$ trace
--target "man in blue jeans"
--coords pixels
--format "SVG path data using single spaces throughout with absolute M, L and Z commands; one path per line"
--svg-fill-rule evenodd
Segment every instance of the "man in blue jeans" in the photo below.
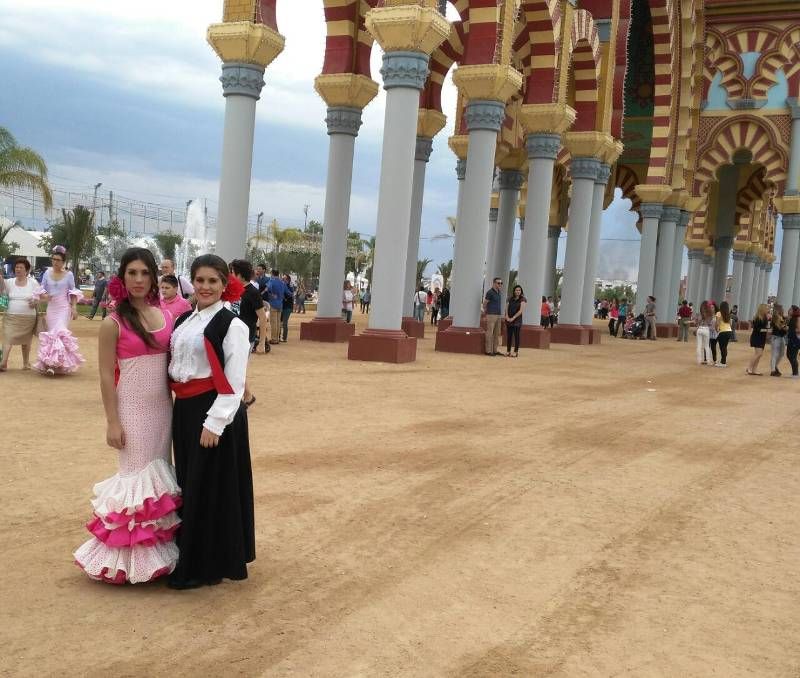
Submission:
M 269 305 L 270 317 L 270 343 L 275 345 L 280 343 L 281 320 L 284 298 L 286 291 L 286 286 L 279 276 L 279 271 L 276 269 L 271 269 L 271 276 L 268 281 L 265 293 L 265 299 Z
M 486 355 L 494 356 L 501 355 L 497 350 L 500 339 L 502 314 L 503 314 L 502 280 L 494 277 L 492 286 L 486 293 L 483 304 L 483 310 L 486 314 L 487 326 L 485 338 L 485 351 Z

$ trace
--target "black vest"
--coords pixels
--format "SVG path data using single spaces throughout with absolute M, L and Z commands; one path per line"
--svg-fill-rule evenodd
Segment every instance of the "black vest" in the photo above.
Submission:
M 224 368 L 225 362 L 223 347 L 223 342 L 232 321 L 237 317 L 232 311 L 223 306 L 213 317 L 204 330 L 204 336 L 209 342 L 213 348 L 221 364 Z M 187 311 L 176 320 L 174 327 L 176 329 L 188 318 L 192 315 L 193 311 Z

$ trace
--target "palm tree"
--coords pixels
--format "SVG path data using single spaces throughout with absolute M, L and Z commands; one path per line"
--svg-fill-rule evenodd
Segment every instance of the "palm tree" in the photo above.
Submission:
M 62 209 L 63 220 L 51 226 L 50 230 L 40 240 L 41 247 L 47 251 L 56 245 L 63 245 L 67 250 L 67 258 L 73 262 L 73 270 L 77 271 L 77 267 L 83 258 L 89 258 L 93 255 L 96 237 L 94 226 L 94 214 L 91 210 L 81 205 L 77 205 L 71 210 Z
M 449 279 L 451 277 L 453 266 L 453 260 L 451 259 L 447 262 L 439 265 L 437 271 L 443 278 L 443 287 L 446 287 Z
M 302 239 L 302 233 L 299 229 L 293 228 L 280 228 L 278 224 L 277 220 L 273 220 L 269 227 L 269 231 L 273 244 L 273 264 L 274 268 L 278 269 L 280 252 L 282 247 L 295 243 Z
M 162 254 L 163 258 L 175 261 L 175 256 L 176 248 L 182 244 L 184 236 L 168 231 L 163 232 L 159 232 L 153 235 L 153 238 Z
M 11 189 L 18 188 L 25 188 L 40 192 L 46 212 L 52 209 L 52 194 L 47 179 L 47 167 L 42 157 L 30 148 L 19 146 L 13 135 L 5 127 L 0 127 L 0 186 Z
M 416 277 L 416 286 L 419 287 L 425 271 L 428 266 L 433 260 L 428 258 L 417 260 Z

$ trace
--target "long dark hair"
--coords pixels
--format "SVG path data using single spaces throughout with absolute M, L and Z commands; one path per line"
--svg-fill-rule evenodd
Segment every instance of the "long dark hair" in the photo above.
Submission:
M 729 304 L 726 300 L 720 303 L 719 311 L 724 322 L 725 323 L 730 323 L 730 309 Z
M 509 301 L 513 299 L 514 299 L 514 292 L 518 287 L 520 290 L 520 295 L 519 300 L 524 299 L 524 291 L 522 287 L 522 286 L 517 284 L 513 286 L 510 296 L 508 298 Z M 546 300 L 543 296 L 543 301 L 547 301 Z
M 151 284 L 147 299 L 154 300 L 158 298 L 158 271 L 154 256 L 150 250 L 138 247 L 134 247 L 126 250 L 121 259 L 117 275 L 124 284 L 126 268 L 133 262 L 140 261 L 146 265 L 150 278 Z M 158 345 L 152 335 L 144 326 L 137 310 L 127 297 L 117 304 L 116 313 L 125 325 L 129 328 L 151 348 L 158 348 Z

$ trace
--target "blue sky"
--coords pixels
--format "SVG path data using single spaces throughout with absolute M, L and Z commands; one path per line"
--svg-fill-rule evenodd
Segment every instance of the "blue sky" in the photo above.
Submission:
M 48 161 L 56 188 L 89 191 L 98 180 L 118 194 L 178 207 L 191 198 L 205 198 L 212 213 L 216 206 L 224 104 L 218 80 L 219 62 L 204 40 L 206 26 L 220 19 L 222 0 L 195 0 L 187 14 L 186 3 L 166 3 L 147 0 L 124 4 L 105 0 L 0 0 L 0 71 L 6 95 L 4 122 L 22 143 L 38 149 Z M 304 3 L 283 2 L 279 5 L 278 23 L 287 40 L 287 50 L 266 70 L 266 83 L 258 109 L 250 213 L 265 212 L 285 226 L 303 223 L 303 204 L 310 204 L 310 218 L 322 219 L 328 143 L 324 125 L 325 105 L 313 91 L 313 79 L 321 67 L 324 45 L 324 24 L 320 1 L 316 18 Z M 452 241 L 430 238 L 447 231 L 446 217 L 456 213 L 455 159 L 446 144 L 452 122 L 434 141 L 434 151 L 427 174 L 420 255 L 441 261 L 452 257 Z M 375 233 L 384 97 L 383 92 L 365 111 L 365 122 L 357 139 L 350 227 L 367 235 Z M 626 201 L 616 200 L 604 216 L 599 276 L 634 278 L 638 260 L 638 235 Z M 449 81 L 444 93 L 445 113 L 451 113 L 456 94 Z M 377 74 L 381 51 L 373 50 L 373 72 Z M 561 239 L 559 260 L 563 260 L 565 238 Z

